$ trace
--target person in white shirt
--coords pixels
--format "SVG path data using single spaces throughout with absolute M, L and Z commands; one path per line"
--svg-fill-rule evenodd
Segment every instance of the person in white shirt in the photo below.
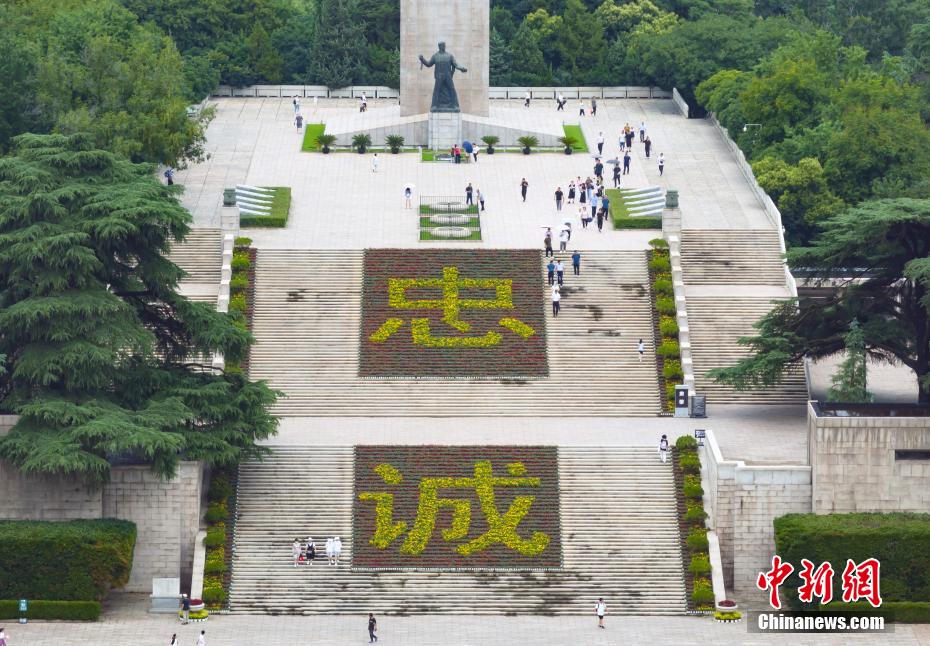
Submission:
M 299 539 L 295 538 L 292 545 L 292 550 L 293 564 L 296 569 L 298 563 L 301 553 L 301 549 Z
M 664 171 L 665 162 L 664 153 L 660 153 L 658 160 L 658 164 L 660 175 L 661 176 L 663 175 Z
M 645 121 L 642 121 L 639 130 L 640 137 L 640 141 L 641 143 L 645 141 L 646 131 Z
M 373 157 L 371 162 L 372 172 L 377 172 L 380 162 L 377 153 L 374 153 Z
M 555 267 L 556 274 L 557 284 L 560 288 L 563 284 L 564 278 L 564 265 L 561 260 L 556 260 Z
M 560 301 L 561 297 L 559 287 L 558 285 L 554 285 L 551 293 L 553 315 L 554 317 L 558 316 L 560 309 Z
M 596 614 L 598 618 L 598 627 L 604 629 L 604 617 L 606 613 L 606 604 L 603 599 L 604 598 L 599 598 L 596 604 L 595 609 Z
M 334 538 L 333 549 L 334 561 L 334 565 L 338 565 L 339 560 L 341 555 L 342 547 L 341 537 L 337 536 Z
M 332 537 L 326 539 L 325 549 L 327 557 L 328 562 L 330 565 L 334 565 L 334 541 Z
M 198 638 L 197 645 L 198 646 L 205 646 L 205 632 L 206 631 L 202 630 Z
M 579 116 L 585 116 L 585 105 L 584 101 L 580 101 L 579 104 Z
M 603 148 L 605 140 L 603 132 L 599 132 L 597 139 L 598 154 L 600 155 L 603 154 Z
M 531 96 L 530 92 L 526 92 L 525 94 L 524 103 L 524 107 L 529 108 L 530 106 Z
M 567 229 L 562 229 L 559 235 L 559 245 L 560 251 L 565 251 L 569 240 L 569 235 Z
M 564 111 L 564 107 L 566 102 L 563 95 L 561 93 L 558 95 L 557 102 L 557 111 Z
M 667 459 L 669 447 L 669 443 L 666 435 L 664 433 L 660 440 L 658 450 L 660 455 L 661 461 L 663 464 L 667 462 Z
M 644 342 L 642 338 L 640 338 L 638 344 L 639 361 L 642 362 L 644 357 L 645 347 L 645 346 Z

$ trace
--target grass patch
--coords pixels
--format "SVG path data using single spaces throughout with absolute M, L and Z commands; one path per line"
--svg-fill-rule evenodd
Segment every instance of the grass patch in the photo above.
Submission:
M 423 148 L 421 154 L 421 162 L 432 162 L 436 161 L 436 152 L 431 149 Z
M 420 216 L 420 228 L 430 228 L 438 226 L 465 226 L 471 228 L 475 228 L 480 227 L 480 221 L 478 217 L 470 218 L 466 224 L 458 225 L 448 225 L 438 224 L 430 221 L 430 216 Z
M 306 123 L 304 126 L 304 136 L 301 149 L 302 152 L 314 152 L 319 150 L 317 143 L 317 138 L 325 132 L 325 124 L 319 123 Z
M 620 189 L 606 189 L 605 193 L 610 202 L 610 215 L 615 229 L 662 229 L 662 218 L 650 216 L 638 216 L 634 217 L 630 215 L 623 198 L 623 194 Z
M 472 231 L 471 235 L 467 237 L 460 237 L 454 238 L 434 236 L 429 229 L 420 229 L 420 241 L 481 241 L 481 235 L 480 230 Z
M 575 138 L 575 142 L 572 147 L 573 152 L 588 152 L 587 143 L 581 128 L 580 125 L 572 125 L 564 124 L 563 128 L 565 135 Z
M 291 187 L 267 187 L 275 190 L 271 207 L 271 213 L 268 215 L 252 215 L 240 214 L 240 226 L 244 228 L 253 227 L 285 227 L 287 223 L 291 201 Z
M 478 204 L 468 205 L 454 206 L 450 208 L 442 207 L 436 207 L 426 204 L 420 204 L 420 212 L 422 215 L 443 214 L 451 213 L 452 214 L 465 214 L 478 215 Z

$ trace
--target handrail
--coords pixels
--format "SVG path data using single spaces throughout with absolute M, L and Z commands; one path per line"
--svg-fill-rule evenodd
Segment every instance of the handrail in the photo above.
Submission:
M 502 100 L 523 99 L 528 91 L 533 99 L 555 99 L 559 94 L 568 99 L 596 98 L 603 99 L 672 99 L 674 92 L 654 86 L 577 86 L 527 87 L 514 86 L 510 87 L 489 87 L 489 99 Z M 321 85 L 255 85 L 240 87 L 219 84 L 210 95 L 214 97 L 257 97 L 286 98 L 296 96 L 300 98 L 359 98 L 364 94 L 367 99 L 399 99 L 399 90 L 385 86 L 353 86 L 332 89 Z

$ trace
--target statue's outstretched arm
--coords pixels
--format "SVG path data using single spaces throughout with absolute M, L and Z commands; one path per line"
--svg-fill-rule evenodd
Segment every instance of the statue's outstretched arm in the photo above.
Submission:
M 429 60 L 425 59 L 423 55 L 419 55 L 419 60 L 421 64 L 427 67 L 432 67 L 434 64 L 434 59 L 432 56 Z
M 467 72 L 466 68 L 458 65 L 453 56 L 451 60 L 452 69 L 454 70 L 458 70 L 462 72 Z

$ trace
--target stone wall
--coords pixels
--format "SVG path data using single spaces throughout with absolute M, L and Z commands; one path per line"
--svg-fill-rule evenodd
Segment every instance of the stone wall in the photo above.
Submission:
M 757 573 L 769 567 L 774 550 L 773 519 L 788 513 L 809 513 L 811 509 L 811 469 L 807 466 L 793 466 L 747 465 L 741 461 L 724 460 L 712 432 L 708 430 L 704 445 L 700 450 L 705 507 L 709 513 L 708 524 L 718 535 L 726 585 L 741 599 L 757 601 L 764 597 L 754 586 Z
M 150 592 L 152 577 L 181 577 L 184 582 L 190 581 L 195 540 L 200 524 L 201 497 L 203 490 L 203 468 L 200 462 L 181 462 L 177 478 L 167 481 L 159 479 L 145 466 L 121 466 L 112 468 L 110 482 L 98 489 L 89 489 L 75 480 L 26 476 L 6 463 L 0 462 L 0 519 L 57 521 L 80 519 L 119 518 L 136 523 L 138 532 L 131 575 L 126 591 Z M 16 417 L 0 417 L 0 437 L 15 423 Z
M 902 511 L 927 512 L 930 508 L 930 459 L 916 460 L 896 460 L 895 450 L 915 450 L 930 451 L 930 417 L 819 417 L 813 404 L 809 404 L 808 417 L 810 463 L 813 468 L 813 509 L 815 513 L 882 512 Z
M 448 0 L 438 3 L 433 0 L 401 0 L 400 69 L 400 94 L 401 116 L 429 113 L 434 83 L 434 68 L 422 68 L 417 56 L 429 59 L 437 50 L 437 43 L 442 40 L 446 42 L 446 51 L 452 54 L 458 64 L 468 69 L 467 73 L 455 72 L 454 83 L 462 112 L 487 117 L 489 109 L 489 0 Z

